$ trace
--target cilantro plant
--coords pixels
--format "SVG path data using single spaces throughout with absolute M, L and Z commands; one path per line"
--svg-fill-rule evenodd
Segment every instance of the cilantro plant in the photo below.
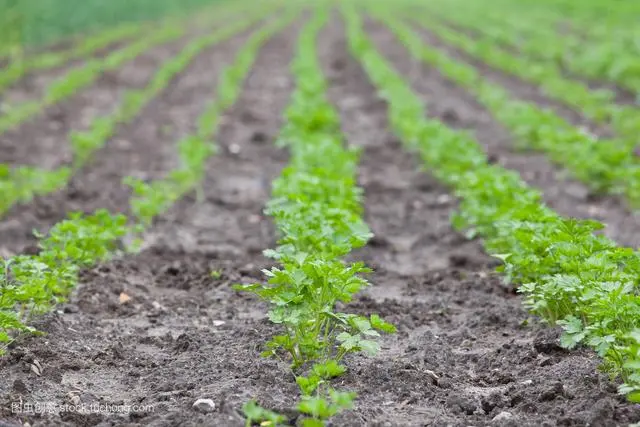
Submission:
M 30 256 L 22 255 L 0 262 L 0 344 L 9 342 L 16 332 L 33 331 L 27 324 L 32 315 L 44 312 L 65 298 L 77 283 L 80 269 L 108 259 L 117 252 L 119 240 L 127 233 L 127 218 L 121 215 L 113 215 L 103 209 L 92 215 L 84 216 L 79 213 L 71 214 L 68 219 L 57 224 L 50 230 L 47 236 L 40 236 L 40 251 L 38 255 Z

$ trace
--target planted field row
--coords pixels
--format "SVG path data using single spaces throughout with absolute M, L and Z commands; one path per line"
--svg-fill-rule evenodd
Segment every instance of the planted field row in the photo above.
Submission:
M 490 32 L 490 37 L 500 44 L 513 47 L 539 61 L 538 67 L 546 63 L 553 64 L 575 75 L 613 84 L 631 93 L 632 102 L 640 89 L 638 53 L 639 49 L 634 40 L 638 37 L 637 28 L 620 24 L 628 15 L 622 14 L 618 17 L 612 17 L 610 11 L 602 14 L 612 21 L 592 19 L 588 23 L 568 22 L 562 12 L 546 11 L 542 17 L 533 12 L 527 19 L 517 19 L 523 12 L 515 10 L 506 12 L 490 8 L 477 8 L 470 4 L 470 8 L 464 8 L 470 13 L 456 14 L 459 9 L 451 4 L 443 4 L 438 9 L 439 14 L 466 27 L 474 28 L 481 22 L 486 24 L 482 31 Z M 470 21 L 469 17 L 475 17 L 474 24 Z
M 8 211 L 14 204 L 28 202 L 35 196 L 49 194 L 67 185 L 74 172 L 84 167 L 96 151 L 100 149 L 113 135 L 119 125 L 132 122 L 147 104 L 166 88 L 175 76 L 187 66 L 199 54 L 206 48 L 231 37 L 244 30 L 262 17 L 258 14 L 254 17 L 249 17 L 230 26 L 196 38 L 188 43 L 180 53 L 160 66 L 145 88 L 128 90 L 123 94 L 121 103 L 107 116 L 94 118 L 87 131 L 72 131 L 69 135 L 69 143 L 72 149 L 73 160 L 71 166 L 64 166 L 55 170 L 46 170 L 30 167 L 12 167 L 3 164 L 4 171 L 0 181 L 1 188 L 6 196 L 0 206 L 0 214 Z
M 519 291 L 525 295 L 525 304 L 536 314 L 552 325 L 561 324 L 564 329 L 563 344 L 570 349 L 581 343 L 594 347 L 605 360 L 605 367 L 614 375 L 621 375 L 626 383 L 620 389 L 632 400 L 638 400 L 640 395 L 639 375 L 636 370 L 638 354 L 637 319 L 640 303 L 633 289 L 638 266 L 638 253 L 630 249 L 617 247 L 610 239 L 593 234 L 604 226 L 595 221 L 562 218 L 542 204 L 539 192 L 528 187 L 518 175 L 489 163 L 484 152 L 474 140 L 465 134 L 452 131 L 440 122 L 426 120 L 422 104 L 407 85 L 376 52 L 364 34 L 356 15 L 352 12 L 350 16 L 350 40 L 354 55 L 361 58 L 372 80 L 380 86 L 390 106 L 390 123 L 405 143 L 421 155 L 432 173 L 454 188 L 461 201 L 460 212 L 454 220 L 454 225 L 472 237 L 479 235 L 485 240 L 485 248 L 503 261 L 507 281 L 520 284 Z M 422 43 L 390 18 L 383 18 L 405 45 L 421 59 L 426 51 Z M 438 66 L 446 75 L 455 65 L 454 61 Z M 457 76 L 473 79 L 473 75 L 463 68 Z
M 285 330 L 270 340 L 263 355 L 277 357 L 283 352 L 289 355 L 294 375 L 302 396 L 297 408 L 304 415 L 300 421 L 303 426 L 323 426 L 332 416 L 352 407 L 355 394 L 336 390 L 329 381 L 347 372 L 341 361 L 350 353 L 365 351 L 373 355 L 380 349 L 374 339 L 379 336 L 379 331 L 392 332 L 396 329 L 374 313 L 369 317 L 337 312 L 336 304 L 348 302 L 369 283 L 359 274 L 371 271 L 360 262 L 348 263 L 343 260 L 353 249 L 363 246 L 372 235 L 362 219 L 361 192 L 355 181 L 359 150 L 344 147 L 338 116 L 326 98 L 326 85 L 316 49 L 318 33 L 328 20 L 328 10 L 323 8 L 316 12 L 301 34 L 296 55 L 292 64 L 296 88 L 285 114 L 286 124 L 278 140 L 281 145 L 289 149 L 291 157 L 289 164 L 273 184 L 272 198 L 265 211 L 272 217 L 281 235 L 277 249 L 265 251 L 265 255 L 277 261 L 278 266 L 265 271 L 269 283 L 253 285 L 240 285 L 238 289 L 255 293 L 273 306 L 268 315 L 270 320 Z M 267 422 L 279 425 L 287 419 L 250 403 L 244 408 L 249 422 Z
M 598 191 L 621 192 L 635 202 L 634 163 L 612 155 L 630 150 L 630 134 L 608 142 L 586 134 L 554 112 L 522 99 L 486 76 L 477 63 L 468 64 L 458 50 L 488 63 L 484 48 L 492 39 L 477 41 L 427 18 L 415 21 L 408 13 L 420 6 L 320 1 L 315 4 L 265 3 L 244 12 L 240 6 L 222 6 L 208 17 L 164 21 L 161 28 L 144 27 L 131 46 L 158 38 L 130 59 L 122 58 L 109 72 L 118 91 L 92 117 L 87 128 L 79 124 L 54 134 L 59 150 L 39 150 L 21 166 L 10 153 L 0 175 L 3 192 L 0 225 L 0 367 L 0 424 L 60 425 L 399 426 L 412 425 L 621 425 L 640 421 L 640 313 L 636 289 L 640 256 L 601 234 L 604 225 L 594 220 L 565 217 L 545 204 L 543 194 L 564 183 L 551 179 L 535 190 L 523 178 L 531 169 L 509 170 L 484 150 L 491 127 L 504 126 L 503 140 L 543 152 Z M 573 86 L 560 70 L 543 66 L 530 83 L 549 89 L 571 105 L 609 125 L 614 114 L 584 87 Z M 33 115 L 88 99 L 72 96 L 104 78 L 98 65 L 86 81 Z M 529 65 L 505 50 L 493 66 L 520 75 Z M 76 412 L 58 409 L 66 405 L 121 405 L 125 412 Z M 0 143 L 40 145 L 9 128 Z M 38 124 L 27 119 L 16 125 L 26 132 Z M 559 9 L 569 7 L 564 0 L 545 0 Z M 72 111 L 84 114 L 94 105 L 77 105 Z M 133 85 L 121 68 L 137 72 Z M 43 413 L 32 410 L 37 402 L 49 408 Z
M 571 175 L 589 186 L 595 193 L 621 195 L 625 197 L 632 207 L 636 207 L 638 203 L 638 187 L 640 183 L 638 157 L 636 151 L 636 142 L 634 138 L 602 139 L 569 122 L 552 110 L 518 98 L 499 84 L 486 77 L 482 71 L 476 67 L 450 55 L 446 50 L 428 45 L 422 41 L 418 34 L 409 34 L 412 30 L 399 22 L 394 25 L 394 30 L 403 32 L 405 36 L 414 39 L 409 46 L 417 57 L 440 69 L 445 76 L 471 92 L 501 123 L 515 135 L 520 148 L 547 153 L 552 161 L 569 171 Z M 484 45 L 453 31 L 434 25 L 428 29 L 441 28 L 443 31 L 434 30 L 444 41 L 469 52 L 474 50 L 476 45 L 480 51 Z M 494 50 L 486 50 L 487 54 L 483 59 L 494 58 Z M 637 120 L 629 120 L 632 126 L 636 126 Z M 636 109 L 631 107 L 632 114 L 636 116 Z M 553 80 L 543 80 L 553 85 Z M 534 73 L 534 69 L 526 68 Z
M 213 100 L 199 119 L 197 133 L 186 137 L 177 143 L 179 166 L 164 179 L 147 183 L 128 177 L 126 182 L 133 187 L 134 193 L 131 203 L 131 209 L 134 216 L 129 221 L 125 216 L 112 214 L 105 210 L 101 210 L 92 215 L 73 214 L 69 219 L 55 225 L 46 236 L 41 235 L 38 245 L 42 249 L 37 256 L 15 256 L 4 261 L 4 271 L 10 273 L 2 276 L 2 281 L 8 281 L 13 292 L 3 293 L 2 322 L 0 340 L 5 343 L 11 340 L 10 332 L 14 330 L 31 330 L 26 324 L 32 316 L 49 309 L 67 295 L 76 284 L 78 271 L 117 254 L 117 241 L 129 235 L 139 234 L 151 225 L 153 218 L 165 211 L 173 203 L 183 195 L 196 187 L 203 177 L 203 168 L 208 156 L 215 152 L 215 146 L 210 140 L 215 133 L 219 114 L 233 104 L 243 81 L 262 43 L 289 22 L 298 13 L 294 8 L 283 17 L 259 30 L 248 40 L 236 59 L 222 74 L 219 84 L 219 97 Z M 170 60 L 160 69 L 146 90 L 129 98 L 131 102 L 122 111 L 137 114 L 155 96 L 205 48 L 237 34 L 256 21 L 249 19 L 195 40 L 184 49 L 181 54 Z M 113 126 L 127 118 L 121 115 L 117 121 L 105 121 L 107 133 L 98 134 L 100 145 L 91 144 L 84 147 L 94 152 L 105 142 L 114 130 Z M 101 240 L 93 238 L 100 230 Z M 14 312 L 16 305 L 21 307 L 18 313 Z

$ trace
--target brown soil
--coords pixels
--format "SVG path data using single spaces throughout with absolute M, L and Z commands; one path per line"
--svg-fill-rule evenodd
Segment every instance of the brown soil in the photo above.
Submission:
M 35 325 L 48 334 L 17 340 L 0 363 L 0 425 L 63 426 L 243 426 L 240 406 L 254 396 L 266 407 L 286 412 L 293 422 L 297 388 L 286 363 L 258 357 L 266 338 L 276 330 L 265 318 L 266 307 L 252 297 L 232 291 L 232 284 L 263 280 L 260 270 L 270 264 L 260 253 L 276 243 L 273 224 L 261 213 L 270 193 L 269 183 L 287 162 L 287 155 L 273 145 L 293 86 L 289 68 L 299 24 L 272 39 L 261 52 L 236 106 L 226 115 L 217 139 L 221 151 L 210 160 L 201 203 L 190 196 L 182 200 L 146 234 L 146 249 L 137 256 L 108 263 L 83 273 L 82 284 L 70 301 Z M 499 425 L 530 426 L 614 426 L 640 420 L 640 409 L 615 394 L 615 385 L 596 372 L 597 358 L 588 351 L 565 352 L 557 346 L 557 332 L 529 322 L 518 297 L 491 272 L 494 261 L 483 254 L 478 242 L 469 242 L 450 229 L 449 216 L 457 205 L 444 188 L 419 169 L 417 157 L 406 153 L 387 129 L 385 104 L 378 99 L 356 62 L 346 52 L 343 29 L 337 20 L 319 36 L 320 59 L 330 79 L 330 98 L 340 110 L 347 142 L 364 148 L 358 182 L 365 190 L 366 218 L 376 235 L 369 245 L 353 255 L 375 268 L 370 289 L 346 309 L 363 313 L 379 313 L 397 325 L 399 333 L 382 339 L 382 351 L 376 358 L 354 357 L 347 360 L 349 372 L 337 386 L 358 392 L 357 408 L 334 419 L 332 426 L 464 426 Z M 141 404 L 131 412 L 57 412 L 61 404 Z M 56 405 L 51 413 L 28 414 L 10 410 L 18 402 Z M 449 84 L 433 102 L 448 108 L 459 103 L 458 93 Z M 202 413 L 191 406 L 199 398 L 214 400 L 213 412 Z M 411 63 L 389 40 L 383 46 L 388 54 L 399 51 L 398 66 Z M 440 86 L 442 82 L 434 73 L 420 75 L 426 87 Z M 121 160 L 115 151 L 106 151 L 103 162 Z M 103 176 L 103 187 L 119 185 L 119 181 Z M 118 302 L 122 292 L 131 298 L 127 303 Z M 198 71 L 212 78 L 205 66 Z

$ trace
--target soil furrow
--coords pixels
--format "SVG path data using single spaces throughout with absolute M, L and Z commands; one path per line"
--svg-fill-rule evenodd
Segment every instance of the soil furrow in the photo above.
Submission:
M 502 86 L 517 98 L 529 102 L 535 103 L 544 108 L 551 110 L 575 126 L 583 128 L 599 138 L 609 138 L 613 136 L 612 130 L 607 126 L 595 123 L 574 109 L 545 95 L 543 89 L 538 86 L 529 83 L 513 75 L 501 71 L 465 53 L 461 50 L 449 45 L 423 25 L 410 25 L 421 35 L 427 44 L 444 52 L 456 60 L 473 66 L 479 70 L 483 76 L 493 83 Z
M 247 30 L 231 39 L 218 44 L 208 49 L 196 58 L 157 98 L 153 100 L 133 122 L 122 126 L 104 148 L 95 154 L 91 162 L 74 176 L 67 187 L 53 194 L 37 198 L 31 203 L 14 207 L 0 225 L 0 240 L 8 253 L 19 253 L 35 243 L 31 230 L 45 231 L 72 211 L 92 212 L 102 207 L 114 212 L 128 213 L 130 190 L 121 180 L 128 175 L 147 180 L 160 179 L 177 164 L 176 142 L 182 137 L 194 131 L 199 116 L 212 97 L 217 78 L 223 67 L 233 59 L 233 55 L 246 40 L 251 31 Z M 177 54 L 180 49 L 173 48 L 155 53 L 165 59 L 169 59 L 172 54 Z M 135 76 L 140 76 L 135 68 L 130 68 Z
M 375 42 L 400 73 L 406 77 L 416 91 L 424 97 L 429 114 L 454 128 L 473 132 L 478 141 L 483 145 L 491 160 L 507 168 L 518 171 L 526 182 L 542 191 L 544 200 L 548 205 L 563 215 L 572 217 L 597 219 L 607 225 L 606 234 L 621 245 L 635 247 L 640 246 L 640 220 L 629 211 L 624 201 L 615 196 L 594 196 L 584 184 L 568 178 L 566 172 L 555 166 L 542 154 L 530 152 L 517 152 L 512 137 L 472 95 L 446 78 L 437 70 L 411 58 L 410 54 L 387 29 L 376 23 L 368 20 L 367 27 Z
M 299 28 L 299 22 L 277 35 L 264 46 L 236 104 L 225 116 L 217 140 L 221 151 L 210 160 L 204 187 L 204 200 L 198 204 L 192 197 L 184 199 L 159 221 L 146 242 L 153 245 L 138 256 L 104 265 L 86 273 L 78 293 L 60 312 L 43 320 L 40 326 L 48 332 L 47 338 L 30 338 L 18 343 L 0 363 L 0 370 L 3 374 L 0 421 L 18 419 L 10 411 L 11 403 L 18 401 L 90 404 L 94 402 L 140 404 L 129 413 L 90 414 L 70 413 L 27 417 L 33 426 L 117 425 L 169 426 L 173 425 L 244 426 L 240 411 L 243 403 L 256 395 L 273 406 L 286 407 L 292 405 L 281 392 L 289 384 L 290 397 L 296 390 L 295 383 L 283 381 L 288 365 L 259 358 L 261 346 L 273 329 L 265 318 L 265 308 L 252 297 L 232 291 L 233 283 L 263 280 L 260 269 L 270 264 L 260 251 L 274 245 L 274 229 L 261 212 L 270 195 L 270 182 L 286 164 L 287 154 L 274 145 L 282 120 L 281 115 L 293 88 L 289 65 Z M 198 398 L 213 399 L 215 406 L 210 413 L 203 413 L 191 407 Z M 44 368 L 40 378 L 24 370 L 36 358 Z M 118 302 L 121 291 L 132 298 L 125 304 Z
M 524 327 L 527 317 L 520 300 L 491 270 L 494 261 L 483 253 L 479 242 L 469 242 L 451 229 L 449 218 L 457 204 L 444 188 L 420 168 L 417 155 L 408 155 L 388 130 L 386 107 L 360 67 L 346 52 L 341 29 L 334 24 L 332 32 L 321 36 L 323 61 L 332 76 L 331 97 L 340 109 L 344 131 L 350 143 L 364 148 L 359 181 L 365 191 L 366 218 L 376 236 L 368 246 L 353 256 L 364 260 L 376 270 L 371 278 L 373 288 L 353 306 L 363 314 L 378 313 L 398 326 L 398 335 L 383 338 L 381 354 L 372 359 L 363 357 L 349 362 L 350 371 L 342 387 L 359 392 L 356 414 L 346 414 L 335 421 L 339 426 L 496 425 L 612 425 L 640 418 L 640 411 L 620 398 L 606 376 L 597 374 L 597 357 L 589 351 L 565 352 L 557 346 L 557 332 L 536 324 Z M 444 94 L 429 101 L 447 104 L 451 97 Z M 396 46 L 385 42 L 383 49 L 389 53 L 398 51 Z M 427 76 L 419 75 L 431 85 L 442 83 Z M 394 56 L 394 63 L 406 62 Z M 376 34 L 378 42 L 386 36 Z

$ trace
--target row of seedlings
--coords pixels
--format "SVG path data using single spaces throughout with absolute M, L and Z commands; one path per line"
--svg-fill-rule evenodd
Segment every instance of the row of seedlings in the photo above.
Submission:
M 292 68 L 297 85 L 285 114 L 287 124 L 282 130 L 278 143 L 290 151 L 290 163 L 272 185 L 272 198 L 265 211 L 274 221 L 281 236 L 275 249 L 266 250 L 265 254 L 279 264 L 264 272 L 268 279 L 267 283 L 238 285 L 237 289 L 254 293 L 272 306 L 267 316 L 282 331 L 269 341 L 263 356 L 287 357 L 302 396 L 297 406 L 300 425 L 307 427 L 323 426 L 336 414 L 352 407 L 355 393 L 336 390 L 330 381 L 346 372 L 344 360 L 346 354 L 363 351 L 374 355 L 378 350 L 377 338 L 380 332 L 394 332 L 395 328 L 375 314 L 368 317 L 340 312 L 336 309 L 337 303 L 348 303 L 363 288 L 370 284 L 359 274 L 371 271 L 362 262 L 348 263 L 344 259 L 353 249 L 364 246 L 372 235 L 362 216 L 362 190 L 356 185 L 356 172 L 360 152 L 357 148 L 346 146 L 341 133 L 338 115 L 326 98 L 326 83 L 317 56 L 316 40 L 329 15 L 328 10 L 321 6 L 302 30 Z M 282 425 L 287 421 L 284 417 L 263 409 L 254 402 L 250 402 L 244 407 L 248 426 L 253 422 L 267 422 L 271 425 Z
M 369 77 L 388 103 L 390 124 L 407 148 L 419 154 L 432 174 L 454 190 L 461 203 L 453 222 L 457 229 L 466 230 L 468 237 L 481 236 L 487 252 L 501 259 L 504 263 L 500 268 L 507 282 L 518 284 L 527 307 L 550 324 L 563 326 L 562 345 L 570 349 L 582 343 L 591 347 L 604 359 L 603 367 L 613 376 L 620 375 L 625 383 L 619 389 L 631 401 L 640 402 L 640 299 L 636 291 L 640 274 L 640 256 L 635 250 L 619 247 L 605 236 L 593 234 L 604 226 L 596 221 L 563 218 L 543 204 L 540 193 L 526 185 L 518 174 L 490 163 L 480 145 L 467 133 L 455 131 L 439 121 L 426 118 L 425 106 L 409 86 L 375 48 L 363 30 L 361 18 L 355 10 L 345 7 L 344 14 L 348 24 L 348 39 L 352 54 L 359 59 Z M 406 45 L 416 47 L 410 39 L 405 39 Z

